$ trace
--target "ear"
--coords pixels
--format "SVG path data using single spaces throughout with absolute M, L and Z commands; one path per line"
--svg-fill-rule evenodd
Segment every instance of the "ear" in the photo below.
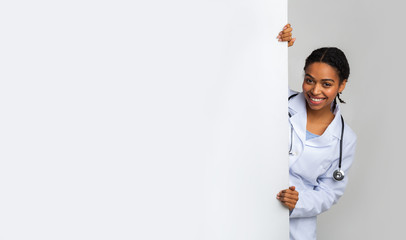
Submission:
M 342 83 L 340 85 L 338 91 L 340 93 L 344 90 L 347 82 L 347 79 L 344 79 Z

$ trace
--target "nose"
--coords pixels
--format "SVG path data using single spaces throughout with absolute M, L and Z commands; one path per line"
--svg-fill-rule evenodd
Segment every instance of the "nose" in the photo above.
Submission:
M 318 85 L 320 84 L 316 84 L 312 90 L 312 94 L 316 96 L 320 94 L 321 92 L 321 86 Z

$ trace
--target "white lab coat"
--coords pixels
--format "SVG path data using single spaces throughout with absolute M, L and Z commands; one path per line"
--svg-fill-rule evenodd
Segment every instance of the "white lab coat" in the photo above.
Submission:
M 293 127 L 293 135 L 292 154 L 289 158 L 289 176 L 290 186 L 295 186 L 299 194 L 299 199 L 294 209 L 290 215 L 290 240 L 312 240 L 316 239 L 316 231 L 317 215 L 329 209 L 341 196 L 344 192 L 348 179 L 348 171 L 352 163 L 355 152 L 356 142 L 356 135 L 346 123 L 344 130 L 342 168 L 346 177 L 341 181 L 335 181 L 332 176 L 334 171 L 338 169 L 339 156 L 340 152 L 341 127 L 342 125 L 339 105 L 334 113 L 335 117 L 323 134 L 320 136 L 306 141 L 306 124 L 307 120 L 306 101 L 303 92 L 289 100 L 290 127 Z M 296 92 L 290 91 L 289 96 Z

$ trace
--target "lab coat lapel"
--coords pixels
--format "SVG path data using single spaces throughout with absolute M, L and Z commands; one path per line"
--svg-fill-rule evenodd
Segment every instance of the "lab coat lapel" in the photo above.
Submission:
M 299 139 L 296 138 L 294 133 L 293 139 L 289 141 L 296 146 L 293 146 L 292 152 L 295 152 L 295 154 L 289 157 L 289 166 L 292 166 L 297 160 L 304 149 L 304 145 L 306 140 L 306 123 L 307 115 L 305 102 L 304 97 L 302 92 L 289 101 L 289 113 L 292 115 L 289 119 L 291 125 L 294 129 L 294 131 Z M 300 145 L 297 143 L 300 142 Z
M 302 143 L 304 143 L 306 139 L 306 128 L 307 116 L 305 99 L 304 98 L 303 93 L 299 93 L 299 94 L 291 99 L 289 103 L 289 112 L 291 116 L 289 120 L 299 137 Z

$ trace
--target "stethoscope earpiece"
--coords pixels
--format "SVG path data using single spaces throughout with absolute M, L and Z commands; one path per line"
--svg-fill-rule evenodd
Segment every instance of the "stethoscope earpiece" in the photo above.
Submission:
M 333 178 L 337 181 L 340 181 L 344 179 L 344 172 L 340 169 L 336 170 L 335 170 L 333 174 Z

